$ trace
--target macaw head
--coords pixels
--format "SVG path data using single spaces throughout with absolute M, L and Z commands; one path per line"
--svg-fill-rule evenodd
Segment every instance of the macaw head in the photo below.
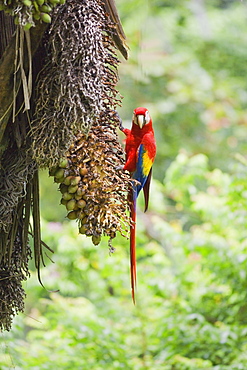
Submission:
M 139 107 L 135 109 L 133 113 L 133 120 L 132 118 L 133 123 L 139 126 L 141 130 L 146 124 L 147 124 L 151 122 L 151 118 L 149 112 L 146 108 L 142 107 Z

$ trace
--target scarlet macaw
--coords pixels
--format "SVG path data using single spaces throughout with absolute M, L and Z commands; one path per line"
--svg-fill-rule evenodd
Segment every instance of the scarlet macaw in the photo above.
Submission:
M 130 215 L 132 222 L 130 229 L 130 263 L 131 279 L 132 299 L 135 304 L 136 271 L 136 200 L 142 188 L 144 192 L 145 206 L 144 213 L 148 209 L 149 192 L 152 168 L 156 153 L 156 144 L 152 124 L 152 120 L 148 110 L 143 107 L 137 107 L 134 111 L 131 130 L 125 129 L 121 126 L 120 129 L 126 134 L 126 144 L 125 148 L 126 156 L 126 162 L 123 169 L 129 171 L 133 180 L 132 187 L 129 192 L 129 199 L 131 204 L 130 209 Z

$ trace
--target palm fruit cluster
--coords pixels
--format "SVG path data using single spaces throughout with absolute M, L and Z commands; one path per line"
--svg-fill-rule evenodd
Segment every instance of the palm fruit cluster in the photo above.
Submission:
M 112 127 L 99 125 L 92 128 L 87 136 L 79 133 L 74 143 L 70 148 L 66 158 L 59 161 L 59 165 L 50 169 L 50 175 L 54 176 L 54 181 L 60 184 L 59 189 L 61 193 L 61 203 L 66 207 L 67 215 L 69 219 L 78 221 L 79 233 L 92 237 L 92 242 L 96 245 L 100 243 L 101 236 L 105 235 L 109 237 L 109 243 L 110 251 L 114 250 L 111 245 L 111 240 L 116 237 L 117 230 L 124 236 L 128 235 L 129 219 L 126 212 L 126 208 L 128 207 L 126 194 L 129 186 L 129 175 L 117 169 L 119 163 L 123 164 L 122 149 L 118 141 L 117 135 L 113 122 Z M 114 112 L 112 118 L 114 121 Z
M 15 23 L 21 25 L 27 30 L 34 26 L 36 21 L 42 21 L 45 23 L 51 23 L 51 17 L 50 13 L 52 12 L 53 8 L 60 4 L 64 4 L 66 0 L 6 0 L 0 0 L 0 10 L 2 10 L 8 14 L 14 16 Z
M 111 107 L 117 103 L 115 86 L 117 81 L 117 70 L 118 60 L 113 54 L 113 43 L 110 37 L 105 34 L 109 29 L 108 22 L 110 23 L 99 0 L 67 0 L 64 5 L 55 9 L 52 23 L 49 29 L 49 36 L 47 46 L 47 62 L 38 79 L 35 119 L 32 124 L 34 157 L 42 168 L 54 166 L 70 147 L 78 131 L 87 133 L 95 121 L 99 120 L 102 110 L 105 110 L 104 103 L 106 99 Z
M 110 34 L 115 32 L 114 26 L 99 0 L 67 0 L 65 4 L 54 11 L 52 23 L 49 30 L 49 38 L 47 46 L 48 54 L 48 62 L 40 74 L 38 83 L 35 119 L 32 123 L 33 155 L 41 167 L 48 167 L 56 182 L 60 183 L 60 189 L 62 198 L 61 203 L 67 208 L 67 218 L 78 220 L 79 232 L 92 238 L 93 243 L 98 244 L 102 235 L 109 236 L 109 250 L 113 250 L 110 243 L 118 231 L 127 237 L 129 223 L 127 194 L 129 185 L 129 174 L 118 169 L 124 163 L 124 154 L 117 135 L 117 128 L 120 122 L 115 110 L 121 101 L 116 86 L 118 80 L 117 67 L 119 62 L 115 52 L 115 46 Z M 60 161 L 67 156 L 67 161 Z

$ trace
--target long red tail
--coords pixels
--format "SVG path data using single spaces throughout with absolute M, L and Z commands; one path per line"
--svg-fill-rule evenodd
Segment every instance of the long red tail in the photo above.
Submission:
M 130 216 L 132 221 L 132 225 L 130 227 L 130 266 L 131 280 L 132 298 L 134 305 L 135 303 L 135 297 L 136 279 L 137 281 L 136 274 L 136 200 L 132 198 L 130 210 Z

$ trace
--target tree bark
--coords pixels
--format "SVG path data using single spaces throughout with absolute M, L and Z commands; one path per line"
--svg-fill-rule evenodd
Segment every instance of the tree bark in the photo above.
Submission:
M 0 11 L 0 58 L 1 58 L 4 52 L 4 51 L 9 43 L 9 42 L 15 31 L 16 26 L 14 24 L 13 17 L 10 17 L 12 16 L 6 14 L 4 11 Z

